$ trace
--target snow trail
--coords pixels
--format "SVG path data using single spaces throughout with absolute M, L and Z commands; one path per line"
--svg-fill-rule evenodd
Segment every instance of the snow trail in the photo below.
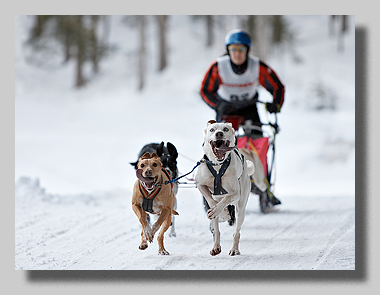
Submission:
M 168 231 L 165 235 L 165 246 L 171 255 L 167 256 L 159 256 L 156 237 L 145 251 L 139 250 L 141 227 L 131 208 L 129 191 L 120 191 L 113 194 L 92 196 L 90 203 L 88 196 L 76 196 L 76 202 L 59 202 L 53 203 L 46 193 L 40 193 L 28 207 L 34 214 L 25 215 L 21 210 L 16 212 L 16 269 L 40 269 L 129 270 L 133 269 L 198 270 L 234 269 L 238 270 L 251 269 L 269 270 L 274 269 L 355 269 L 354 219 L 355 213 L 354 198 L 344 197 L 309 197 L 305 198 L 293 197 L 284 198 L 281 207 L 266 215 L 260 213 L 257 195 L 252 194 L 249 199 L 246 218 L 241 233 L 241 256 L 229 257 L 228 252 L 232 244 L 233 227 L 224 222 L 220 224 L 222 253 L 214 258 L 209 253 L 213 244 L 208 222 L 199 192 L 195 188 L 180 190 L 177 197 L 179 214 L 176 218 L 177 237 L 169 237 Z M 21 203 L 26 195 L 17 193 L 34 184 L 32 180 L 16 186 L 16 202 Z M 35 192 L 41 188 L 34 187 Z

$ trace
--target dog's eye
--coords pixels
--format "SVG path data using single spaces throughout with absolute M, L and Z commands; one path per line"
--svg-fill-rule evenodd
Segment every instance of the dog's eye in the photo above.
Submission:
M 157 167 L 157 163 L 153 163 L 153 167 Z
M 228 132 L 229 130 L 226 126 L 223 130 L 224 132 Z
M 145 165 L 143 164 L 141 164 L 140 167 L 141 168 L 145 167 Z
M 211 127 L 210 132 L 214 132 L 215 130 L 216 129 L 212 128 Z

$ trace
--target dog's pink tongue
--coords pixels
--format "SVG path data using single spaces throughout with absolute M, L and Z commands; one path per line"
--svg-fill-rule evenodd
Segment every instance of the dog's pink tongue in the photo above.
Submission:
M 227 141 L 225 142 L 221 140 L 216 140 L 218 141 L 211 142 L 212 148 L 213 146 L 213 151 L 215 155 L 219 161 L 222 161 L 225 157 L 226 152 L 233 150 L 236 147 L 229 147 L 229 141 Z
M 231 147 L 223 146 L 219 148 L 216 148 L 216 150 L 221 150 L 219 151 L 225 152 L 233 150 L 235 147 Z
M 136 171 L 136 175 L 139 180 L 145 183 L 148 188 L 151 188 L 152 187 L 154 183 L 154 179 L 152 178 L 147 178 L 142 175 L 143 170 L 141 169 L 137 169 Z
M 213 143 L 213 144 L 216 150 L 218 150 L 222 152 L 226 152 L 234 149 L 236 147 L 231 147 L 229 146 L 230 142 L 228 141 L 218 140 L 214 142 Z

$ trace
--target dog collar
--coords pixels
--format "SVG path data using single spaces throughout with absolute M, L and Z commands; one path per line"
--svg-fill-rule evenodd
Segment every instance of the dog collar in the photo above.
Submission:
M 152 188 L 153 189 L 148 191 L 145 186 L 143 182 L 139 181 L 139 189 L 143 197 L 142 209 L 146 212 L 154 213 L 153 208 L 153 201 L 156 196 L 157 196 L 161 189 L 163 184 L 163 181 L 162 174 L 160 180 L 157 184 L 156 182 L 155 186 Z M 162 170 L 168 178 L 170 181 L 171 179 L 169 172 L 166 169 L 162 167 Z M 173 183 L 171 183 L 171 187 L 173 188 Z
M 146 212 L 154 213 L 153 208 L 153 200 L 157 195 L 160 191 L 162 186 L 162 177 L 161 175 L 160 183 L 155 185 L 153 190 L 150 190 L 150 192 L 145 188 L 144 184 L 140 181 L 139 186 L 140 191 L 143 196 L 143 198 L 142 209 Z
M 142 194 L 144 198 L 150 199 L 154 199 L 154 197 L 158 194 L 161 189 L 162 185 L 162 177 L 161 175 L 160 181 L 154 185 L 154 187 L 150 190 L 147 189 L 145 185 L 142 181 L 140 181 L 139 186 L 140 191 Z

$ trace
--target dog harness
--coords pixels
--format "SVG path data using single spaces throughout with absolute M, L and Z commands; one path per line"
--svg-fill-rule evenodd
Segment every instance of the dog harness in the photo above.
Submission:
M 214 195 L 220 195 L 229 193 L 222 187 L 222 177 L 229 166 L 231 161 L 231 155 L 229 155 L 225 161 L 223 163 L 219 171 L 219 173 L 214 169 L 212 164 L 211 162 L 206 155 L 204 155 L 205 161 L 206 159 L 206 164 L 209 170 L 214 177 Z
M 161 176 L 159 183 L 156 184 L 154 189 L 150 192 L 144 187 L 141 181 L 140 181 L 139 185 L 139 189 L 143 197 L 142 209 L 146 212 L 153 213 L 154 213 L 153 208 L 153 201 L 160 191 L 161 190 L 163 181 Z M 168 173 L 166 169 L 162 167 L 162 170 L 168 178 L 170 181 L 171 179 L 170 174 Z M 173 189 L 173 184 L 171 184 L 171 185 Z
M 231 160 L 231 155 L 229 154 L 227 158 L 223 163 L 218 173 L 213 167 L 214 164 L 210 161 L 206 155 L 204 155 L 204 159 L 207 166 L 209 170 L 212 174 L 214 177 L 214 195 L 220 195 L 229 193 L 222 187 L 222 177 L 225 173 L 230 164 Z M 244 155 L 240 154 L 235 148 L 234 151 L 238 157 L 241 161 L 244 168 Z

